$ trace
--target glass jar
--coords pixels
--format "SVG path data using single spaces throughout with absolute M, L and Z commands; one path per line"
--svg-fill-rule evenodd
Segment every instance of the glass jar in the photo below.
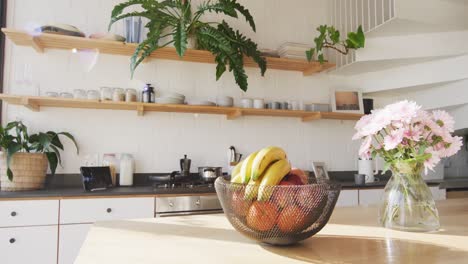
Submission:
M 129 154 L 123 154 L 121 155 L 120 164 L 119 185 L 122 186 L 132 186 L 133 184 L 133 177 L 135 168 L 133 156 Z
M 87 98 L 87 94 L 85 90 L 81 89 L 75 89 L 73 92 L 73 97 L 76 99 L 85 99 Z
M 118 161 L 115 154 L 110 153 L 108 154 L 104 154 L 103 157 L 102 164 L 103 166 L 107 166 L 110 168 L 111 178 L 113 186 L 116 186 L 117 180 L 116 176 L 117 174 L 117 169 Z
M 112 88 L 108 87 L 101 87 L 100 90 L 100 97 L 101 101 L 111 101 L 113 96 L 113 93 Z
M 146 84 L 143 89 L 142 94 L 142 99 L 141 99 L 143 103 L 154 103 L 155 101 L 155 94 L 154 87 L 151 86 L 151 84 Z
M 113 91 L 112 97 L 112 101 L 119 102 L 125 101 L 125 93 L 124 89 L 120 88 L 114 88 Z
M 379 212 L 379 220 L 383 227 L 400 230 L 422 232 L 439 230 L 440 225 L 438 212 L 431 192 L 421 175 L 425 164 L 418 162 L 398 162 L 392 166 L 392 176 L 385 188 Z
M 134 89 L 130 89 L 132 88 L 128 89 L 127 88 L 125 95 L 125 101 L 128 102 L 136 102 L 137 100 L 137 91 Z
M 100 93 L 96 90 L 88 90 L 87 93 L 87 99 L 90 100 L 99 100 L 100 98 Z

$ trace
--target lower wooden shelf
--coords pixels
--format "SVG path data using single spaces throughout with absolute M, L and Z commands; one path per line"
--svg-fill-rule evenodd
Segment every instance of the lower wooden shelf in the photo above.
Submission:
M 0 100 L 11 104 L 24 106 L 33 111 L 40 111 L 41 107 L 73 108 L 84 109 L 97 109 L 120 110 L 131 110 L 136 111 L 139 116 L 143 116 L 145 112 L 158 112 L 181 113 L 207 114 L 224 115 L 230 120 L 238 118 L 242 116 L 258 116 L 281 117 L 287 117 L 300 118 L 305 122 L 314 120 L 325 119 L 350 120 L 358 120 L 362 115 L 358 114 L 323 112 L 297 111 L 289 110 L 255 109 L 249 109 L 233 107 L 202 106 L 184 105 L 169 105 L 135 102 L 131 103 L 107 101 L 102 102 L 82 99 L 74 99 L 28 96 L 21 96 L 4 94 L 0 94 Z

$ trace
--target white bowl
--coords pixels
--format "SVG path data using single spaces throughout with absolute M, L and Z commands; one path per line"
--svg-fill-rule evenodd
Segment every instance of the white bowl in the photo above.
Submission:
M 186 97 L 182 94 L 176 93 L 177 92 L 165 91 L 159 91 L 159 95 L 161 95 L 158 97 L 165 98 L 177 98 L 183 100 L 185 100 Z

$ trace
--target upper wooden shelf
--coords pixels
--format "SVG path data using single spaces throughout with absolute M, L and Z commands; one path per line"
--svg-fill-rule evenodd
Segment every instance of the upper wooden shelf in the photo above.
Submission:
M 79 108 L 84 109 L 99 109 L 122 110 L 130 110 L 137 111 L 138 116 L 142 116 L 146 112 L 164 112 L 226 115 L 227 119 L 232 120 L 244 116 L 259 116 L 282 117 L 290 117 L 299 118 L 305 122 L 314 120 L 325 119 L 352 120 L 358 120 L 362 115 L 358 114 L 323 112 L 297 111 L 289 110 L 255 109 L 249 109 L 233 107 L 202 106 L 182 105 L 169 105 L 135 102 L 131 103 L 107 101 L 102 102 L 89 100 L 77 99 L 72 99 L 45 97 L 20 96 L 4 94 L 0 94 L 0 100 L 16 105 L 21 105 L 28 108 L 33 111 L 40 111 L 41 107 Z
M 119 55 L 131 56 L 134 52 L 137 45 L 130 43 L 124 43 L 115 41 L 101 40 L 45 33 L 34 36 L 25 31 L 16 30 L 7 28 L 2 28 L 3 33 L 17 45 L 33 47 L 37 52 L 43 53 L 45 49 L 63 49 L 70 50 L 75 49 L 79 50 L 96 49 L 101 53 Z M 302 60 L 267 57 L 267 64 L 268 69 L 272 69 L 290 71 L 297 71 L 302 72 L 305 77 L 316 73 L 336 67 L 331 63 L 326 63 L 322 65 L 318 62 L 309 62 Z M 184 61 L 215 64 L 213 55 L 209 51 L 188 49 L 184 57 L 180 58 L 172 47 L 165 47 L 156 51 L 151 54 L 150 58 L 154 58 L 170 60 Z M 246 58 L 243 64 L 247 67 L 257 67 L 257 65 L 251 58 Z

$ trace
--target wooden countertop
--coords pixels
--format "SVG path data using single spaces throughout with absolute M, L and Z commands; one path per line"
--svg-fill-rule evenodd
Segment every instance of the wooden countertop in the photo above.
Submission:
M 75 264 L 107 263 L 117 264 L 172 263 L 270 263 L 441 263 L 465 263 L 468 259 L 468 199 L 456 199 L 438 202 L 438 206 L 441 217 L 442 229 L 434 233 L 414 233 L 389 230 L 377 226 L 377 207 L 336 208 L 330 221 L 319 234 L 295 246 L 287 247 L 275 247 L 259 244 L 244 237 L 231 227 L 224 215 L 209 215 L 148 219 L 96 223 L 91 229 L 78 257 Z

